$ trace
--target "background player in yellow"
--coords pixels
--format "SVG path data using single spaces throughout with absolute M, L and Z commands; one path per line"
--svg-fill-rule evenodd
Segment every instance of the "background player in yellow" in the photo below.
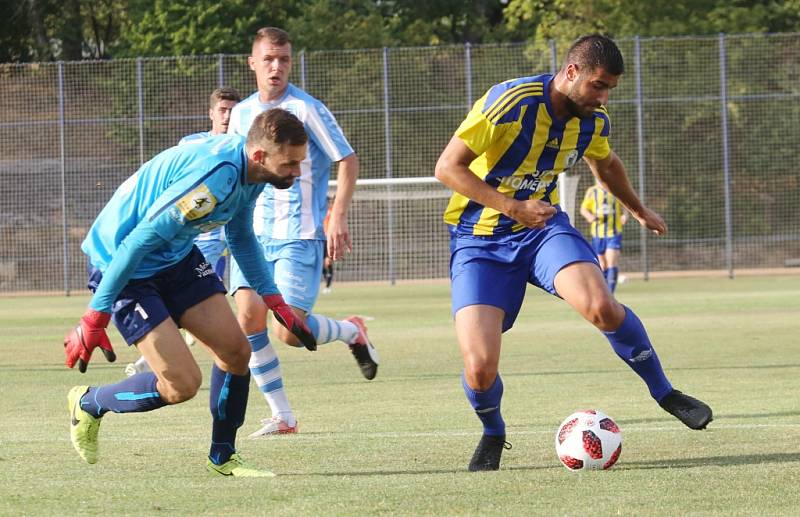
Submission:
M 504 386 L 498 373 L 502 336 L 515 322 L 528 282 L 561 298 L 606 336 L 617 355 L 640 376 L 659 405 L 692 429 L 703 429 L 712 419 L 712 410 L 705 404 L 674 389 L 666 377 L 644 327 L 634 312 L 616 301 L 607 286 L 595 254 L 558 205 L 557 175 L 572 167 L 582 156 L 593 172 L 628 209 L 641 225 L 661 236 L 668 229 L 662 217 L 644 205 L 630 185 L 621 159 L 608 147 L 610 121 L 605 107 L 624 70 L 623 58 L 616 44 L 605 36 L 593 35 L 580 38 L 569 50 L 560 71 L 554 76 L 547 74 L 516 79 L 495 85 L 475 104 L 436 163 L 436 178 L 455 191 L 445 212 L 445 222 L 455 226 L 451 242 L 451 294 L 456 333 L 464 363 L 462 383 L 467 398 L 484 426 L 482 437 L 468 466 L 471 471 L 498 470 L 503 449 L 508 448 L 504 421 L 499 410 Z
M 619 273 L 618 265 L 622 246 L 622 236 L 623 226 L 627 221 L 628 216 L 621 203 L 609 192 L 604 187 L 597 179 L 595 184 L 587 190 L 581 205 L 580 213 L 589 224 L 592 240 L 592 247 L 596 252 L 610 291 L 614 293 L 618 281 Z

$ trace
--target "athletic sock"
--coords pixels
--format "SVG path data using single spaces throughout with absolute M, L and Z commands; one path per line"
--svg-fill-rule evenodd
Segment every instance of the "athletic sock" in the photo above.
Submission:
M 353 342 L 358 335 L 359 331 L 358 327 L 354 324 L 345 320 L 334 320 L 321 315 L 313 314 L 309 314 L 307 318 L 307 323 L 309 328 L 316 339 L 318 345 L 339 340 L 343 341 L 348 344 Z
M 82 409 L 95 417 L 102 417 L 106 412 L 125 413 L 150 411 L 167 405 L 162 399 L 157 389 L 157 376 L 151 372 L 142 372 L 127 378 L 116 384 L 92 387 L 82 396 L 80 404 Z
M 250 374 L 236 375 L 221 370 L 217 365 L 213 364 L 211 373 L 210 392 L 210 408 L 212 416 L 212 437 L 209 457 L 213 463 L 220 465 L 228 461 L 235 450 L 235 441 L 238 428 L 243 424 L 248 400 Z
M 246 336 L 251 346 L 252 351 L 249 365 L 250 371 L 259 389 L 270 407 L 273 416 L 278 416 L 291 426 L 295 425 L 295 418 L 282 381 L 282 373 L 279 360 L 273 347 L 270 342 L 266 331 Z
M 466 378 L 462 372 L 462 385 L 467 398 L 484 427 L 484 434 L 492 436 L 505 436 L 505 423 L 501 415 L 500 409 L 500 405 L 503 392 L 503 384 L 499 373 L 492 385 L 487 391 L 482 392 L 473 390 L 467 383 Z
M 606 280 L 609 288 L 612 293 L 614 293 L 617 284 L 618 278 L 618 274 L 619 270 L 618 267 L 609 267 L 605 272 Z
M 644 326 L 636 315 L 627 307 L 623 306 L 625 310 L 625 317 L 619 328 L 611 332 L 604 332 L 616 354 L 636 373 L 642 378 L 647 385 L 652 397 L 658 401 L 671 392 L 673 388 L 666 377 L 656 353 L 651 344 Z

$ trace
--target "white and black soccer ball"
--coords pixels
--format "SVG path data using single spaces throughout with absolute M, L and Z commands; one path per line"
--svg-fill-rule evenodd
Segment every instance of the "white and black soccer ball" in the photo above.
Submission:
M 576 411 L 561 423 L 555 436 L 555 443 L 556 451 L 560 461 L 567 469 L 576 471 L 587 470 L 607 469 L 614 465 L 619 458 L 622 448 L 622 436 L 619 426 L 606 414 L 598 410 L 589 410 Z

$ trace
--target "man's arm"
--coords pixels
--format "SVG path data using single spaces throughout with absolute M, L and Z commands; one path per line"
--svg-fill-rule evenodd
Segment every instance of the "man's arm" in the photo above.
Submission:
M 641 201 L 629 182 L 623 163 L 612 150 L 607 157 L 601 160 L 584 157 L 592 172 L 606 189 L 620 201 L 640 224 L 658 235 L 663 235 L 667 230 L 667 225 L 660 215 L 646 207 Z
M 584 207 L 581 207 L 580 212 L 584 219 L 590 224 L 594 222 L 597 218 L 594 214 Z
M 352 243 L 347 220 L 347 215 L 353 195 L 360 166 L 358 156 L 354 152 L 338 162 L 337 177 L 337 188 L 326 232 L 328 254 L 334 261 L 344 258 L 345 254 L 352 251 Z
M 543 228 L 547 220 L 556 213 L 556 208 L 540 200 L 530 200 L 520 201 L 504 195 L 491 187 L 469 170 L 469 165 L 478 156 L 458 137 L 453 137 L 442 153 L 436 165 L 435 172 L 436 178 L 449 188 L 486 207 L 492 208 L 526 226 L 532 228 Z

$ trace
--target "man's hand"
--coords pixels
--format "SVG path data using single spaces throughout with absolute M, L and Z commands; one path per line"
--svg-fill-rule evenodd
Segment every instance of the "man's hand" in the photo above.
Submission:
M 97 311 L 90 308 L 82 317 L 77 327 L 72 330 L 64 339 L 65 363 L 67 367 L 72 368 L 77 363 L 80 372 L 85 373 L 93 351 L 96 347 L 100 347 L 106 359 L 110 362 L 116 361 L 116 356 L 105 330 L 110 320 L 111 314 Z
M 639 214 L 633 214 L 634 216 L 640 224 L 649 230 L 660 236 L 667 232 L 667 225 L 661 216 L 657 213 L 644 206 Z
M 510 211 L 507 215 L 518 222 L 529 228 L 536 228 L 540 229 L 545 227 L 547 221 L 556 214 L 557 210 L 551 205 L 540 200 L 526 200 L 522 201 L 516 201 Z
M 352 243 L 347 221 L 346 216 L 338 217 L 331 215 L 326 232 L 328 254 L 332 260 L 337 261 L 346 257 L 346 255 L 352 251 Z
M 309 351 L 315 351 L 317 348 L 316 340 L 304 321 L 296 316 L 290 307 L 285 302 L 281 294 L 274 294 L 272 295 L 264 295 L 262 298 L 269 309 L 272 310 L 274 316 L 278 321 L 282 325 L 298 338 Z

